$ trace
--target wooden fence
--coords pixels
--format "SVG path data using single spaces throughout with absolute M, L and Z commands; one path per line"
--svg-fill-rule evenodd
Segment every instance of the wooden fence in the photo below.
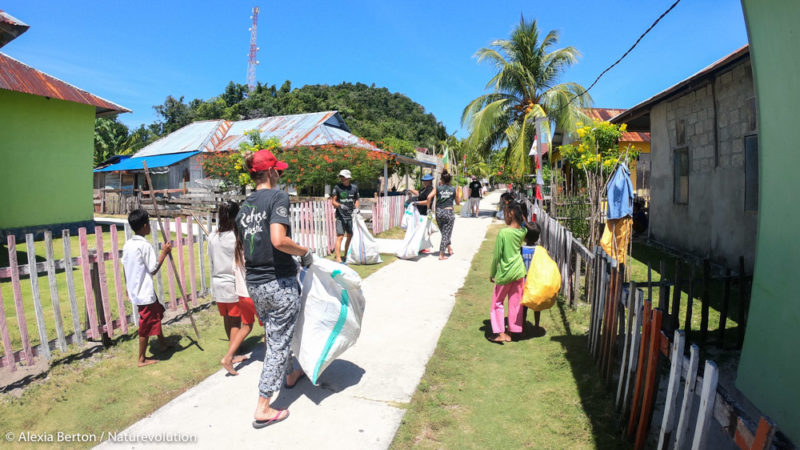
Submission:
M 127 334 L 138 325 L 137 309 L 131 307 L 123 286 L 121 259 L 122 250 L 118 242 L 118 226 L 112 223 L 106 232 L 100 224 L 93 230 L 79 229 L 79 246 L 73 251 L 69 229 L 61 233 L 64 258 L 56 259 L 52 232 L 45 233 L 46 261 L 37 262 L 34 238 L 32 234 L 26 235 L 25 248 L 29 263 L 18 264 L 18 246 L 14 235 L 9 235 L 7 243 L 9 266 L 0 268 L 0 283 L 9 285 L 13 302 L 11 317 L 16 316 L 15 324 L 8 320 L 0 289 L 0 335 L 3 350 L 0 365 L 14 371 L 17 363 L 33 364 L 35 358 L 52 359 L 52 350 L 67 351 L 70 345 L 82 346 L 87 339 L 108 340 L 118 333 Z M 192 216 L 164 220 L 168 233 L 175 232 L 176 236 L 172 242 L 180 279 L 183 283 L 192 306 L 198 306 L 198 299 L 209 294 L 210 272 L 205 253 L 207 238 L 195 225 Z M 336 237 L 334 208 L 329 201 L 319 200 L 291 204 L 290 217 L 293 239 L 322 257 L 332 254 Z M 380 198 L 373 208 L 373 224 L 378 223 L 378 230 L 398 225 L 402 215 L 403 197 Z M 156 293 L 169 310 L 176 310 L 182 301 L 176 293 L 175 276 L 168 265 L 154 277 Z M 45 314 L 44 301 L 39 284 L 40 277 L 49 287 L 51 311 Z M 160 248 L 156 233 L 159 225 L 152 220 L 150 239 L 156 249 Z M 205 229 L 211 231 L 214 225 L 209 212 L 199 219 L 205 223 Z M 32 338 L 26 317 L 35 316 L 36 335 Z M 24 276 L 29 278 L 31 295 L 23 298 Z M 132 234 L 126 222 L 123 229 L 126 241 Z M 77 288 L 73 272 L 79 268 L 81 272 Z M 16 328 L 12 342 L 11 327 Z M 56 276 L 62 272 L 66 274 L 63 279 Z
M 706 360 L 700 373 L 700 347 L 688 342 L 686 332 L 678 328 L 675 295 L 681 295 L 679 286 L 673 293 L 673 316 L 664 311 L 669 307 L 669 283 L 663 281 L 655 285 L 664 292 L 660 297 L 663 308 L 655 307 L 636 282 L 624 283 L 624 270 L 599 247 L 591 254 L 559 223 L 542 211 L 537 211 L 537 221 L 542 227 L 542 244 L 561 268 L 564 294 L 572 304 L 581 280 L 581 260 L 587 263 L 585 286 L 591 310 L 587 345 L 607 386 L 614 392 L 616 409 L 621 415 L 624 436 L 632 440 L 636 449 L 654 446 L 659 449 L 705 448 L 713 424 L 730 440 L 729 444 L 744 449 L 768 449 L 775 441 L 777 428 L 769 418 L 761 417 L 756 425 L 731 398 L 719 383 L 719 369 L 714 361 Z M 658 390 L 666 380 L 666 394 L 660 423 L 652 423 Z M 669 364 L 668 376 L 662 380 L 662 364 Z M 727 277 L 725 293 L 729 291 L 731 277 Z M 649 431 L 655 432 L 651 442 L 647 440 Z M 647 291 L 652 295 L 652 283 Z M 690 279 L 690 304 L 692 296 Z
M 375 203 L 372 207 L 372 231 L 374 235 L 388 230 L 395 227 L 400 226 L 404 211 L 405 196 L 390 196 L 386 197 L 378 197 Z

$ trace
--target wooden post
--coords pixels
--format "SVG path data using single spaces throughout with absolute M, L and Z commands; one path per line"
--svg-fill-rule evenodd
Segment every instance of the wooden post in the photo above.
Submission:
M 683 449 L 688 439 L 688 425 L 691 418 L 691 414 L 695 395 L 697 372 L 699 365 L 699 347 L 693 343 L 690 348 L 690 357 L 687 372 L 685 379 L 684 391 L 677 428 L 675 432 L 675 440 L 674 449 Z
M 710 261 L 705 258 L 703 265 L 703 291 L 701 305 L 701 312 L 700 339 L 701 343 L 707 342 L 709 315 L 710 293 L 710 280 L 711 276 L 710 271 Z
M 118 234 L 116 225 L 112 224 L 110 230 L 111 230 L 112 250 L 112 255 L 114 275 L 115 291 L 120 323 L 123 335 L 128 333 L 127 317 L 125 299 L 122 287 L 122 279 L 118 245 Z
M 662 311 L 656 308 L 651 315 L 653 315 L 651 327 L 650 346 L 648 354 L 647 370 L 644 391 L 644 396 L 642 402 L 642 407 L 637 430 L 634 449 L 640 450 L 644 448 L 647 428 L 650 422 L 657 389 L 657 370 L 659 354 L 660 341 L 663 335 L 661 330 L 662 318 Z
M 703 378 L 703 383 L 700 398 L 700 405 L 697 417 L 697 422 L 691 449 L 694 450 L 700 450 L 705 448 L 706 441 L 709 428 L 713 419 L 713 412 L 719 373 L 716 364 L 712 361 L 706 360 Z
M 96 261 L 91 264 L 92 290 L 94 294 L 94 311 L 96 311 L 96 316 L 99 323 L 100 335 L 102 343 L 105 347 L 109 347 L 111 345 L 110 334 L 109 330 L 113 328 L 113 324 L 105 318 L 110 315 L 107 311 L 105 307 L 102 294 L 101 279 L 99 271 L 99 265 L 104 263 L 100 258 L 100 262 Z M 106 326 L 106 333 L 102 333 L 103 329 L 103 326 Z
M 681 291 L 680 284 L 681 286 L 681 264 L 680 259 L 676 259 L 675 263 L 674 284 L 673 289 L 672 304 L 670 313 L 671 317 L 671 323 L 674 330 L 679 328 L 680 307 Z
M 65 271 L 64 269 L 68 292 L 70 308 L 73 324 L 75 342 L 79 346 L 83 346 L 83 328 L 80 322 L 80 316 L 77 304 L 77 297 L 75 292 L 74 279 L 71 250 L 70 234 L 68 228 L 62 231 L 62 241 L 64 249 L 65 263 Z
M 174 265 L 169 265 L 167 277 L 168 281 L 169 299 L 163 304 L 172 310 L 177 309 L 177 297 L 175 293 L 175 282 L 178 278 L 177 272 L 174 268 Z M 171 243 L 171 229 L 170 220 L 166 218 L 164 225 L 168 238 Z M 156 245 L 156 254 L 159 250 L 158 245 Z M 159 228 L 161 225 L 159 222 Z
M 0 336 L 2 336 L 2 341 L 4 353 L 4 358 L 10 371 L 16 371 L 16 363 L 14 353 L 6 320 L 6 317 L 2 295 L 2 290 L 0 290 Z
M 652 302 L 653 298 L 652 297 L 652 270 L 650 262 L 648 262 L 647 271 L 647 281 L 648 295 L 647 300 Z
M 189 317 L 197 338 L 199 341 L 199 332 L 191 312 L 188 306 L 183 284 L 179 280 L 178 284 L 183 301 L 184 307 Z M 166 233 L 161 220 L 161 216 L 154 196 L 151 192 L 151 201 L 161 229 L 162 237 L 165 242 L 169 242 L 169 237 Z M 153 186 L 150 177 L 149 171 L 147 167 L 147 163 L 144 161 L 142 162 L 145 175 L 149 186 Z M 177 274 L 177 269 L 173 258 L 171 252 L 167 255 L 174 273 Z
M 722 302 L 721 307 L 719 325 L 719 341 L 721 346 L 724 346 L 726 326 L 728 314 L 730 296 L 731 274 L 730 269 L 726 269 Z
M 105 270 L 105 264 L 102 227 L 96 225 L 95 230 L 96 245 L 97 253 L 97 265 L 92 267 L 97 271 L 99 279 L 100 297 L 102 305 L 102 310 L 97 310 L 103 312 L 104 321 L 106 325 L 106 333 L 109 338 L 113 337 L 113 333 L 114 329 L 109 302 L 109 297 L 107 285 L 107 278 Z M 106 344 L 105 339 L 102 343 Z
M 665 406 L 659 438 L 658 449 L 667 449 L 672 433 L 675 422 L 676 401 L 679 388 L 679 383 L 681 379 L 685 336 L 683 331 L 676 329 L 674 333 L 673 346 L 671 356 L 671 365 L 666 397 Z
M 666 265 L 664 260 L 660 260 L 659 265 L 660 278 L 659 289 L 659 294 L 658 309 L 661 309 L 663 311 L 667 311 L 669 307 L 669 288 L 666 284 L 667 280 L 666 271 Z
M 36 258 L 33 234 L 29 233 L 26 236 L 27 253 L 29 272 L 29 279 L 31 286 L 31 291 L 33 296 L 34 310 L 42 350 L 41 354 L 48 360 L 52 358 L 49 349 L 49 340 L 47 336 L 47 332 L 40 295 L 38 281 L 38 271 L 36 265 Z
M 627 365 L 627 378 L 626 376 L 622 405 L 622 418 L 628 416 L 631 406 L 629 400 L 632 394 L 631 390 L 635 384 L 631 382 L 634 376 L 638 376 L 636 369 L 639 356 L 640 341 L 642 336 L 642 330 L 644 309 L 644 294 L 640 289 L 636 289 L 634 298 L 634 322 L 632 332 L 631 348 L 629 353 Z
M 629 418 L 626 430 L 626 434 L 629 438 L 634 436 L 636 429 L 636 420 L 640 412 L 640 401 L 645 378 L 644 373 L 645 365 L 648 354 L 647 350 L 651 339 L 651 324 L 652 320 L 651 309 L 652 305 L 650 300 L 644 301 L 643 316 L 642 314 L 643 321 L 636 373 L 636 379 L 632 398 Z
M 57 337 L 57 347 L 60 351 L 65 352 L 67 346 L 66 342 L 62 316 L 60 306 L 55 266 L 55 262 L 52 236 L 52 232 L 49 230 L 44 232 L 46 251 L 46 264 L 51 301 L 55 322 Z M 71 276 L 71 273 L 67 273 L 66 276 Z
M 626 329 L 624 329 L 624 340 L 623 351 L 621 359 L 615 406 L 618 411 L 621 409 L 622 393 L 625 382 L 625 376 L 627 373 L 627 362 L 631 348 L 633 316 L 635 311 L 636 289 L 636 285 L 634 281 L 629 284 L 627 295 L 623 294 L 623 298 L 627 299 L 624 303 L 627 308 L 627 314 Z
M 739 278 L 738 317 L 739 327 L 738 348 L 742 348 L 745 335 L 748 310 L 749 306 L 749 302 L 747 299 L 744 270 L 744 257 L 740 255 L 739 264 Z

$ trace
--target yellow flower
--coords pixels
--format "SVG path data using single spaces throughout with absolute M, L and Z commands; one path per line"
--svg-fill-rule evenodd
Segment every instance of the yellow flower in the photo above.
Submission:
M 582 138 L 585 136 L 586 132 L 583 128 L 578 128 L 576 131 L 579 137 Z
M 622 124 L 619 129 L 620 132 L 626 132 L 627 128 L 627 124 Z

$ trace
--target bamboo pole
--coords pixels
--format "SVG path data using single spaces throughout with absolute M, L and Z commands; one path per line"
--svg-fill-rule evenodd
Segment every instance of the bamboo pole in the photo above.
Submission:
M 178 271 L 171 252 L 168 254 L 169 260 L 173 270 L 174 278 L 176 279 L 183 301 L 184 308 L 188 315 L 198 340 L 200 339 L 199 332 L 192 314 L 187 303 L 188 299 L 185 293 L 184 287 L 182 282 L 178 276 Z M 165 243 L 170 241 L 168 236 L 164 228 L 159 210 L 154 195 L 151 190 L 150 198 L 159 224 L 159 226 L 162 236 Z M 153 186 L 147 165 L 144 160 L 142 163 L 148 186 L 152 187 Z M 176 231 L 179 235 L 179 239 L 182 239 L 182 229 L 177 229 Z

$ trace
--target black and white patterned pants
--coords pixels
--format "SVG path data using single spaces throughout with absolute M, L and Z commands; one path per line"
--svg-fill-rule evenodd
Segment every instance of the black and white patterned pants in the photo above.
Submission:
M 454 213 L 452 208 L 448 208 L 446 209 L 437 209 L 436 214 L 436 220 L 441 232 L 440 254 L 444 254 L 447 248 L 451 243 L 451 239 L 455 218 Z
M 262 397 L 270 398 L 274 392 L 280 389 L 285 375 L 293 370 L 292 357 L 290 348 L 300 308 L 300 291 L 297 279 L 292 277 L 278 279 L 261 285 L 248 284 L 248 290 L 255 305 L 259 319 L 264 323 L 267 345 L 262 372 L 259 384 L 259 392 Z

